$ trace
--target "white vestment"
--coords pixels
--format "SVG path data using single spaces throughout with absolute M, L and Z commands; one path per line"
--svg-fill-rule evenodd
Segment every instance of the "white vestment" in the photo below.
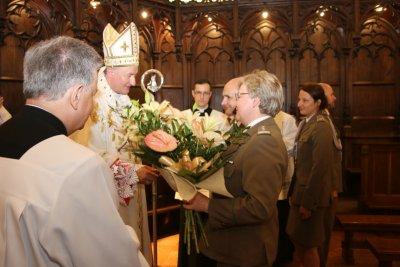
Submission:
M 0 158 L 0 266 L 12 267 L 23 266 L 105 266 L 149 266 L 139 249 L 140 245 L 134 230 L 124 224 L 118 213 L 116 195 L 111 172 L 108 167 L 98 155 L 62 135 L 58 135 L 45 140 L 36 145 L 26 152 L 19 160 L 4 158 Z
M 274 118 L 277 125 L 281 131 L 282 137 L 288 153 L 288 164 L 287 171 L 283 185 L 278 199 L 283 200 L 287 199 L 287 196 L 292 178 L 294 173 L 294 163 L 293 150 L 296 136 L 297 132 L 297 127 L 295 118 L 291 115 L 282 111 L 280 111 Z
M 100 69 L 98 76 L 97 92 L 94 98 L 94 108 L 92 113 L 82 130 L 76 132 L 70 137 L 77 142 L 89 148 L 97 153 L 106 161 L 109 166 L 117 159 L 128 161 L 134 163 L 135 157 L 131 154 L 119 149 L 124 145 L 126 138 L 117 130 L 121 128 L 122 120 L 120 115 L 126 107 L 130 107 L 131 103 L 129 96 L 115 93 L 108 84 L 104 73 L 105 67 Z M 148 221 L 145 188 L 143 184 L 138 184 L 133 198 L 127 207 L 121 206 L 118 209 L 125 224 L 132 226 L 136 232 L 141 243 L 141 250 L 148 261 L 151 265 L 152 260 L 152 256 L 150 238 L 148 226 Z

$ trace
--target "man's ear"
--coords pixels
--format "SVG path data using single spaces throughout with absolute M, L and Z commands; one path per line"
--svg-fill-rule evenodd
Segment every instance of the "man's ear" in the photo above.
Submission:
M 79 105 L 80 100 L 81 100 L 84 89 L 84 86 L 81 84 L 77 84 L 79 85 L 75 85 L 69 89 L 71 90 L 69 101 L 70 100 L 71 107 L 75 110 L 77 110 Z
M 256 97 L 253 99 L 253 107 L 259 107 L 261 103 L 260 98 Z

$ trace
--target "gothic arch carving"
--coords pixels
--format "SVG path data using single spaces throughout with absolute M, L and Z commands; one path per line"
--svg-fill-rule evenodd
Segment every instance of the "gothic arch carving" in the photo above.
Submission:
M 195 78 L 205 77 L 209 77 L 211 82 L 220 84 L 223 83 L 232 76 L 234 72 L 233 57 L 233 51 L 232 38 L 229 29 L 217 23 L 218 20 L 211 23 L 205 24 L 203 28 L 198 29 L 197 33 L 190 38 L 191 43 L 188 45 L 193 56 L 193 61 L 195 72 L 199 76 Z M 224 66 L 224 69 L 219 69 L 218 66 Z
M 246 66 L 246 70 L 249 71 L 255 67 L 260 68 L 268 69 L 273 72 L 279 72 L 277 64 L 284 67 L 286 60 L 287 51 L 289 46 L 289 40 L 288 33 L 281 32 L 281 29 L 272 22 L 268 20 L 263 21 L 259 19 L 258 23 L 244 26 L 241 32 L 241 38 L 242 42 L 241 45 L 244 51 L 244 58 Z M 267 67 L 271 60 L 277 61 L 276 62 L 275 66 Z M 280 79 L 284 81 L 286 76 L 278 75 Z

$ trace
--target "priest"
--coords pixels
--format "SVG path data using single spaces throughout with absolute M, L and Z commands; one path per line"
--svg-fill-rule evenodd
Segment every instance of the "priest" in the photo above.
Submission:
M 157 171 L 150 167 L 142 165 L 129 150 L 125 149 L 127 137 L 121 134 L 123 119 L 121 115 L 125 109 L 131 107 L 131 101 L 128 95 L 131 87 L 135 85 L 135 76 L 138 72 L 139 62 L 139 35 L 136 24 L 132 23 L 119 34 L 109 23 L 105 28 L 103 34 L 104 66 L 98 71 L 97 92 L 94 98 L 94 109 L 83 129 L 70 137 L 76 141 L 88 147 L 100 155 L 107 163 L 114 172 L 114 176 L 120 199 L 119 212 L 125 223 L 133 227 L 139 237 L 141 244 L 141 250 L 151 265 L 152 257 L 147 212 L 145 188 L 145 183 L 149 183 L 158 176 Z
M 0 126 L 0 266 L 149 266 L 140 251 L 138 237 L 132 229 L 124 224 L 117 210 L 118 202 L 111 171 L 102 158 L 90 150 L 72 141 L 67 136 L 83 126 L 92 109 L 93 97 L 96 91 L 97 70 L 101 65 L 101 58 L 94 49 L 82 41 L 69 37 L 58 37 L 38 43 L 25 53 L 23 91 L 27 101 L 21 112 Z

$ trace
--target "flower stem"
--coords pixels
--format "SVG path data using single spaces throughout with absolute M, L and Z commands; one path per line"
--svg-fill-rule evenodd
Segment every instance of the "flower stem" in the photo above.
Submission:
M 195 212 L 195 215 L 198 222 L 201 235 L 201 236 L 203 239 L 205 243 L 206 247 L 208 247 L 209 246 L 207 238 L 205 234 L 205 232 L 203 224 L 200 216 L 198 212 Z
M 197 253 L 201 252 L 199 250 L 199 249 L 197 237 L 197 226 L 195 226 L 201 222 L 196 222 L 194 218 L 194 213 L 198 213 L 197 212 L 191 211 L 191 220 L 193 224 L 193 233 L 195 234 L 193 234 L 196 250 Z

